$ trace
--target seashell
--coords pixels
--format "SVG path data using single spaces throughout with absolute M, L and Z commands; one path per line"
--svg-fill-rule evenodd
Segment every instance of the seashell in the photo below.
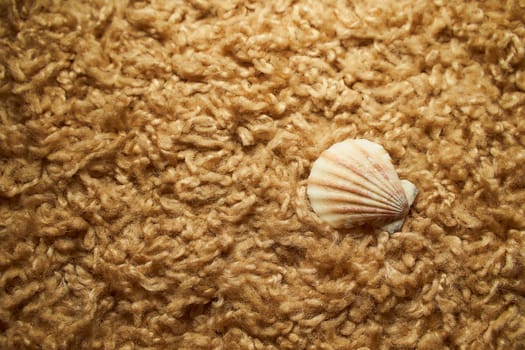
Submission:
M 333 145 L 322 153 L 314 163 L 308 180 L 307 193 L 313 210 L 320 218 L 334 228 L 348 228 L 363 224 L 371 224 L 391 233 L 399 231 L 417 194 L 417 189 L 411 182 L 399 179 L 388 154 L 381 145 L 364 139 L 349 139 Z

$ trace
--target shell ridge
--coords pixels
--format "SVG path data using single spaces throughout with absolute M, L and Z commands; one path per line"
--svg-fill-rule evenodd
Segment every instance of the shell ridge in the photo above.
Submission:
M 325 158 L 324 161 L 332 162 L 337 165 L 341 165 L 349 170 L 348 171 L 356 174 L 362 179 L 368 180 L 363 183 L 358 182 L 357 179 L 350 178 L 340 174 L 338 174 L 332 169 L 324 169 L 324 172 L 347 182 L 351 182 L 353 184 L 361 186 L 375 195 L 375 199 L 379 200 L 381 197 L 382 202 L 390 206 L 394 206 L 399 208 L 399 210 L 404 209 L 398 203 L 397 201 L 392 201 L 384 200 L 385 198 L 395 199 L 389 193 L 379 186 L 373 182 L 369 181 L 369 179 L 361 172 L 356 171 L 353 167 L 332 154 L 330 156 Z
M 326 210 L 321 210 L 318 212 L 323 213 L 336 213 L 359 214 L 382 214 L 385 216 L 395 218 L 398 216 L 396 214 L 389 211 L 378 210 L 377 208 L 370 208 L 370 210 L 365 210 L 365 208 L 360 209 L 355 207 L 353 208 L 349 206 L 344 205 L 340 207 L 336 207 Z
M 365 153 L 361 147 L 357 148 L 366 156 L 364 160 L 354 156 L 355 155 L 348 155 L 353 161 L 359 165 L 358 167 L 353 167 L 353 169 L 357 170 L 356 173 L 364 179 L 372 183 L 375 183 L 370 179 L 373 179 L 382 186 L 378 186 L 386 195 L 395 200 L 400 200 L 393 194 L 396 192 L 395 190 L 384 177 L 379 176 L 379 171 L 368 158 L 369 158 L 368 153 Z M 371 165 L 375 171 L 365 173 L 359 168 L 369 168 Z M 346 167 L 351 164 L 345 162 Z
M 330 181 L 317 181 L 310 178 L 309 183 L 322 187 L 329 188 L 335 190 L 332 192 L 347 192 L 351 193 L 356 196 L 364 198 L 369 198 L 390 208 L 394 208 L 398 210 L 398 211 L 402 211 L 402 208 L 397 204 L 399 203 L 394 203 L 387 197 L 383 194 L 379 193 L 369 186 L 360 186 L 363 188 L 362 190 L 358 188 L 354 189 L 349 186 L 352 185 L 360 185 L 357 181 L 353 180 L 350 181 L 342 175 L 332 172 L 327 172 L 322 175 L 324 175 L 331 178 Z M 345 186 L 345 182 L 350 184 Z
M 361 178 L 372 184 L 381 191 L 382 196 L 391 200 L 389 201 L 390 205 L 398 206 L 399 210 L 402 211 L 404 210 L 403 201 L 392 193 L 393 192 L 395 193 L 388 184 L 382 188 L 372 181 L 360 168 L 366 168 L 366 164 L 352 156 L 352 160 L 359 165 L 358 167 L 354 166 L 349 162 L 340 158 L 335 155 L 331 154 L 331 158 L 335 157 L 337 162 L 351 170 L 354 173 Z M 381 178 L 374 176 L 375 170 L 371 175 L 372 178 L 377 179 L 376 183 L 377 182 L 381 184 L 381 185 L 385 185 L 385 181 Z
M 383 217 L 372 214 L 365 215 L 363 214 L 356 214 L 352 215 L 346 214 L 337 214 L 332 213 L 323 215 L 326 217 L 325 221 L 340 221 L 344 222 L 344 226 L 348 226 L 352 224 L 368 222 L 372 219 L 376 219 L 381 224 L 399 220 L 399 219 L 388 217 Z
M 389 203 L 396 205 L 401 201 L 397 197 L 392 195 L 391 191 L 388 191 L 388 187 L 384 183 L 383 179 L 379 179 L 375 182 L 373 181 L 362 172 L 359 168 L 365 166 L 362 162 L 352 157 L 352 160 L 359 166 L 355 166 L 350 162 L 341 158 L 334 154 L 329 154 L 329 157 L 326 157 L 326 159 L 343 166 L 349 170 L 349 171 L 357 176 L 362 179 L 368 184 L 367 189 L 370 189 L 369 186 L 373 186 L 375 189 L 374 193 L 384 198 L 390 199 Z M 358 183 L 352 179 L 352 182 L 359 185 L 364 187 L 363 183 Z M 376 182 L 379 182 L 383 187 L 379 186 Z M 399 206 L 399 209 L 402 210 L 402 206 Z M 371 177 L 375 179 L 377 177 L 373 176 Z
M 374 206 L 373 204 L 369 204 L 361 202 L 336 201 L 330 200 L 320 201 L 321 204 L 326 204 L 327 202 L 334 203 L 333 209 L 328 208 L 326 205 L 322 206 L 329 209 L 320 209 L 319 212 L 325 212 L 329 211 L 338 212 L 341 210 L 345 210 L 349 212 L 358 212 L 360 207 L 362 212 L 375 212 L 389 214 L 393 216 L 397 216 L 403 213 L 398 212 L 389 208 Z
M 373 168 L 375 170 L 371 175 L 387 188 L 390 190 L 389 194 L 394 195 L 396 199 L 401 203 L 406 202 L 406 197 L 404 196 L 404 192 L 401 186 L 399 178 L 392 164 L 390 163 L 386 163 L 387 167 L 386 169 L 376 162 L 371 161 L 372 157 L 370 153 L 358 142 L 356 142 L 356 148 L 364 155 L 367 161 Z M 395 175 L 395 178 L 390 178 L 387 174 L 388 173 Z M 381 149 L 382 153 L 386 153 L 385 149 Z M 401 198 L 400 193 L 402 196 Z
M 383 200 L 383 201 L 367 196 L 367 193 L 358 189 L 353 188 L 349 186 L 345 186 L 344 184 L 340 183 L 334 184 L 336 183 L 327 183 L 314 180 L 310 180 L 308 184 L 318 186 L 324 188 L 329 188 L 335 190 L 334 192 L 342 192 L 344 191 L 352 194 L 358 197 L 372 199 L 370 200 L 384 205 L 387 207 L 391 208 L 397 212 L 402 213 L 403 209 L 397 206 L 391 204 L 391 202 Z M 359 202 L 363 203 L 364 201 Z
M 391 162 L 391 160 L 384 148 L 380 146 L 379 152 L 375 155 L 378 157 L 389 161 L 382 164 L 372 161 L 373 157 L 360 143 L 356 143 L 356 148 L 360 150 L 366 157 L 366 159 L 375 171 L 371 173 L 377 180 L 390 190 L 389 195 L 393 195 L 397 203 L 399 203 L 403 211 L 407 210 L 408 205 L 406 196 L 397 173 Z
M 323 184 L 318 184 L 314 181 L 309 182 L 310 187 L 309 196 L 323 202 L 331 201 L 337 203 L 344 203 L 366 205 L 389 210 L 394 213 L 403 213 L 398 207 L 393 207 L 391 203 L 370 198 L 359 194 L 356 194 L 336 188 L 330 187 Z M 313 191 L 315 187 L 317 190 Z
M 314 198 L 323 203 L 328 202 L 332 202 L 338 204 L 356 205 L 360 205 L 372 208 L 376 208 L 380 209 L 385 210 L 394 214 L 398 214 L 402 213 L 396 208 L 392 208 L 391 206 L 381 203 L 377 202 L 371 202 L 361 201 L 357 199 L 352 200 L 348 198 L 343 198 L 335 196 L 325 196 L 311 195 L 311 198 Z

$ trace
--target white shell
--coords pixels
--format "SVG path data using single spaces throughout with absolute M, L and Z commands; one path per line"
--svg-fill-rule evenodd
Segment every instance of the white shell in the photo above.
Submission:
M 307 193 L 314 212 L 322 219 L 334 228 L 346 228 L 367 223 L 382 226 L 381 228 L 391 233 L 400 230 L 409 209 L 417 194 L 417 190 L 413 184 L 406 180 L 400 180 L 392 164 L 389 156 L 382 146 L 364 139 L 349 139 L 333 145 L 322 153 L 314 163 L 308 181 Z

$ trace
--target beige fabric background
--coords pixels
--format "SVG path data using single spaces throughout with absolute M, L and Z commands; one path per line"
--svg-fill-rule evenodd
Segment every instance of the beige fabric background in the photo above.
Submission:
M 0 0 L 0 349 L 525 349 L 525 63 L 525 5 L 522 0 L 470 2 L 433 0 L 275 1 L 19 1 Z M 402 231 L 393 235 L 361 229 L 335 232 L 311 213 L 304 186 L 312 163 L 327 146 L 352 136 L 380 142 L 390 153 L 400 176 L 415 183 L 421 191 Z

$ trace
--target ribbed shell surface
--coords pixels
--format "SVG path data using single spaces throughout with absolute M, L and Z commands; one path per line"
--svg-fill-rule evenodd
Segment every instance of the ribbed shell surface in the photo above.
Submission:
M 335 228 L 348 227 L 368 222 L 376 222 L 381 223 L 390 222 L 403 218 L 409 210 L 409 204 L 399 178 L 392 164 L 389 156 L 382 146 L 367 140 L 359 139 L 350 139 L 333 145 L 321 154 L 319 158 L 314 162 L 308 181 L 307 193 L 312 207 L 319 217 Z

